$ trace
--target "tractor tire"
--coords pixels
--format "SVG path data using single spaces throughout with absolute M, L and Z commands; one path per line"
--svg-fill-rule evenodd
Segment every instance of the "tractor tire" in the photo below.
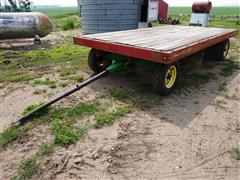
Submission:
M 154 91 L 161 95 L 167 95 L 171 93 L 175 88 L 179 78 L 180 72 L 180 67 L 179 63 L 173 63 L 175 64 L 167 65 L 162 65 L 158 68 L 154 70 L 153 74 L 152 83 Z
M 99 73 L 105 70 L 112 64 L 112 60 L 105 59 L 103 55 L 102 54 L 98 54 L 96 50 L 95 49 L 91 49 L 88 56 L 88 63 L 89 67 L 96 73 Z
M 230 42 L 229 40 L 229 39 L 222 42 L 210 47 L 206 49 L 206 52 L 204 58 L 207 59 L 218 61 L 224 61 L 228 58 L 227 57 L 229 50 L 230 46 Z

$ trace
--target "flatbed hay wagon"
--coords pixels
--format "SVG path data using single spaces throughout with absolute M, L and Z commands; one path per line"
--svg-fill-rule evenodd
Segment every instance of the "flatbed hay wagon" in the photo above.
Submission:
M 234 36 L 239 32 L 234 29 L 212 28 L 184 26 L 173 26 L 169 25 L 159 27 L 133 30 L 121 31 L 88 35 L 74 38 L 74 44 L 85 46 L 92 48 L 89 54 L 88 60 L 89 66 L 94 72 L 98 73 L 103 71 L 111 65 L 113 61 L 118 62 L 123 62 L 127 64 L 142 64 L 146 67 L 152 66 L 153 70 L 152 84 L 154 89 L 161 94 L 165 95 L 171 93 L 175 87 L 179 74 L 179 60 L 187 57 L 199 52 L 205 52 L 205 57 L 215 59 L 220 61 L 226 59 L 229 50 L 230 44 L 229 38 Z
M 180 73 L 179 60 L 200 52 L 204 52 L 206 57 L 221 61 L 226 59 L 229 50 L 230 44 L 229 38 L 234 36 L 239 32 L 234 29 L 210 28 L 183 26 L 163 26 L 161 27 L 151 28 L 103 33 L 82 36 L 82 37 L 74 37 L 74 44 L 85 46 L 92 48 L 89 53 L 88 60 L 89 66 L 95 73 L 87 79 L 72 89 L 44 104 L 18 120 L 14 123 L 22 125 L 26 123 L 36 114 L 55 103 L 81 89 L 109 73 L 125 69 L 130 65 L 140 66 L 149 69 L 153 71 L 152 82 L 154 90 L 163 95 L 171 93 L 174 89 Z

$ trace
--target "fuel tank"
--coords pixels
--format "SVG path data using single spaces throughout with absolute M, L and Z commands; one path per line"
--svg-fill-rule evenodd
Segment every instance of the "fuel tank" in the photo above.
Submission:
M 0 39 L 8 39 L 29 38 L 34 38 L 36 34 L 37 35 L 41 37 L 43 37 L 51 33 L 53 26 L 51 20 L 44 14 L 38 12 L 32 13 L 33 12 L 29 13 L 0 13 Z
M 208 2 L 194 2 L 192 6 L 192 12 L 197 13 L 210 13 L 210 12 L 212 8 L 212 4 L 209 0 Z

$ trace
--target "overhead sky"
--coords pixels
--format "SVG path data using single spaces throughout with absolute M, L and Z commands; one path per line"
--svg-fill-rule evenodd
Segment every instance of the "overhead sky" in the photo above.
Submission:
M 77 0 L 33 0 L 31 1 L 35 4 L 33 5 L 53 5 L 70 6 L 77 6 Z M 208 1 L 206 0 L 164 0 L 171 6 L 191 6 L 193 2 L 200 1 Z M 239 0 L 211 0 L 214 6 L 239 6 L 240 2 Z

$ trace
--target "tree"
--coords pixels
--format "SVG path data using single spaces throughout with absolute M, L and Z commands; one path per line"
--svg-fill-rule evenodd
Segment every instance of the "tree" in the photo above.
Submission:
M 31 8 L 32 2 L 31 2 L 28 0 L 19 0 L 19 7 L 22 11 L 26 12 L 30 12 L 31 10 Z
M 31 3 L 30 0 L 3 0 L 3 2 L 2 4 L 2 0 L 0 0 L 0 12 L 30 12 L 31 10 L 32 1 Z

